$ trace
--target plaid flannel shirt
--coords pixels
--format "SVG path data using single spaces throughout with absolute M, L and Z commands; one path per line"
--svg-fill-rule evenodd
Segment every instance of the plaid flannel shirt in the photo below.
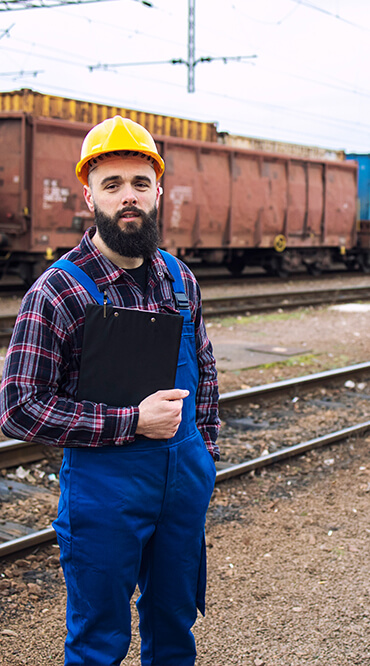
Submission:
M 32 286 L 23 299 L 5 361 L 0 398 L 0 426 L 7 436 L 59 447 L 123 445 L 134 441 L 139 412 L 137 405 L 120 408 L 88 401 L 76 402 L 76 398 L 86 304 L 94 301 L 84 288 L 65 272 L 57 269 L 52 269 L 45 272 Z M 133 278 L 123 269 L 116 266 L 101 253 L 92 242 L 94 227 L 86 232 L 80 244 L 64 256 L 79 266 L 93 279 L 100 290 L 106 292 L 113 305 L 149 310 L 155 312 L 176 312 L 171 285 L 171 276 L 158 250 L 149 262 L 147 288 L 144 295 Z M 219 429 L 217 376 L 211 343 L 207 336 L 201 313 L 201 300 L 199 287 L 191 271 L 180 261 L 180 270 L 190 304 L 192 319 L 195 323 L 196 351 L 200 376 L 196 398 L 196 422 L 208 449 L 215 460 L 219 459 L 219 450 L 216 441 Z

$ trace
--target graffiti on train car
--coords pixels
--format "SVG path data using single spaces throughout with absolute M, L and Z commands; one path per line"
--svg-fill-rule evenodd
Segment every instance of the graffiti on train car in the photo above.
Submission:
M 172 211 L 169 218 L 169 227 L 175 229 L 180 227 L 182 216 L 182 207 L 185 202 L 191 202 L 192 198 L 192 194 L 193 190 L 188 186 L 178 185 L 171 188 L 169 192 L 169 198 L 173 205 Z
M 70 194 L 70 190 L 68 187 L 64 187 L 55 179 L 45 178 L 43 182 L 43 189 L 42 206 L 44 210 L 52 208 L 52 203 L 66 203 Z

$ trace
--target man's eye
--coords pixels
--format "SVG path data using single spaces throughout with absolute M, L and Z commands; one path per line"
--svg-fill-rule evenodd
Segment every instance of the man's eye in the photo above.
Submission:
M 149 186 L 147 182 L 142 182 L 140 181 L 136 183 L 136 187 L 138 187 L 140 189 L 145 189 L 149 187 Z

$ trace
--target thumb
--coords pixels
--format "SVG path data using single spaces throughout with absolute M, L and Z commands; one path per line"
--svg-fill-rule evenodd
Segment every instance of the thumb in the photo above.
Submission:
M 189 390 L 185 389 L 181 389 L 175 388 L 177 389 L 173 389 L 160 391 L 162 399 L 170 401 L 174 400 L 178 400 L 186 398 L 189 394 Z

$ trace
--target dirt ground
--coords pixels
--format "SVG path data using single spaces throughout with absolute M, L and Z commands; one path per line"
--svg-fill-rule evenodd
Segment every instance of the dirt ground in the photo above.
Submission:
M 207 610 L 205 618 L 199 617 L 194 629 L 198 650 L 197 666 L 364 666 L 370 663 L 370 602 L 369 553 L 370 535 L 369 512 L 370 486 L 369 437 L 326 448 L 216 486 L 210 506 L 207 528 L 208 572 Z M 370 342 L 369 312 L 342 312 L 328 307 L 208 322 L 208 331 L 214 345 L 237 339 L 251 343 L 282 345 L 307 349 L 307 353 L 264 366 L 219 372 L 221 392 L 369 360 Z M 0 630 L 0 664 L 7 666 L 57 666 L 63 662 L 65 591 L 58 560 L 58 547 L 51 546 L 22 557 L 1 562 L 0 589 L 2 596 L 2 622 Z M 136 610 L 133 606 L 133 642 L 124 664 L 140 666 Z

